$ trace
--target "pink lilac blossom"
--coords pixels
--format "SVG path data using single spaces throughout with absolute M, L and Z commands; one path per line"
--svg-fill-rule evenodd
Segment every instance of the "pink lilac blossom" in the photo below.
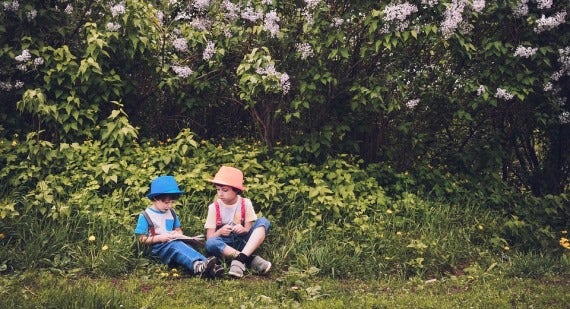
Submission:
M 172 44 L 175 49 L 180 52 L 187 52 L 188 50 L 188 46 L 187 42 L 185 38 L 177 38 L 173 40 Z
M 296 46 L 295 44 L 297 52 L 301 55 L 301 59 L 304 60 L 308 58 L 313 56 L 314 54 L 312 46 L 308 43 L 297 43 Z
M 241 18 L 248 20 L 252 22 L 255 22 L 263 18 L 263 12 L 259 10 L 257 11 L 250 7 L 248 7 L 244 9 L 244 10 L 241 14 Z
M 440 27 L 442 33 L 444 37 L 448 38 L 459 26 L 463 19 L 462 13 L 463 13 L 465 6 L 464 0 L 453 0 L 450 5 L 446 10 L 444 14 L 445 18 Z
M 15 57 L 15 60 L 19 62 L 26 62 L 30 60 L 31 60 L 31 55 L 28 49 L 24 49 L 21 54 Z
M 287 94 L 288 93 L 290 89 L 291 84 L 290 86 L 289 75 L 286 73 L 277 72 L 273 64 L 268 64 L 265 68 L 259 67 L 256 69 L 256 73 L 260 75 L 265 75 L 269 77 L 275 78 L 275 77 L 279 79 L 279 85 L 281 88 L 283 94 Z
M 472 4 L 471 5 L 474 11 L 478 13 L 482 12 L 486 5 L 485 0 L 473 0 Z
M 211 0 L 195 0 L 194 5 L 193 3 L 194 8 L 195 8 L 199 11 L 206 11 L 210 5 Z
M 513 11 L 514 15 L 518 17 L 522 17 L 527 15 L 529 11 L 529 8 L 527 4 L 528 2 L 528 0 L 521 0 L 521 1 L 518 5 Z
M 536 33 L 540 33 L 544 31 L 550 30 L 555 28 L 561 24 L 565 23 L 565 20 L 567 12 L 565 11 L 561 11 L 550 17 L 545 17 L 544 15 L 537 21 L 537 25 L 534 29 Z
M 280 19 L 277 14 L 276 11 L 273 10 L 269 12 L 265 15 L 263 28 L 270 33 L 270 37 L 275 38 L 279 34 L 280 30 L 279 24 L 277 23 L 281 20 Z
M 106 29 L 110 31 L 117 31 L 121 29 L 121 25 L 117 23 L 113 22 L 108 22 L 106 25 Z
M 172 68 L 175 73 L 180 77 L 182 78 L 186 78 L 192 74 L 193 74 L 193 71 L 187 66 L 181 66 L 173 65 Z
M 227 10 L 225 16 L 228 20 L 233 21 L 239 18 L 240 12 L 239 7 L 235 4 L 228 0 L 224 0 L 222 4 L 223 9 Z
M 304 0 L 307 9 L 311 10 L 317 7 L 321 1 L 322 0 Z
M 37 15 L 37 10 L 33 9 L 31 11 L 27 12 L 26 13 L 26 17 L 28 21 L 31 21 L 35 19 Z
M 206 45 L 206 47 L 203 52 L 203 60 L 208 60 L 212 58 L 215 53 L 215 43 L 211 41 L 208 41 Z
M 414 99 L 410 100 L 405 104 L 408 109 L 413 109 L 419 104 L 420 100 L 421 99 Z
M 401 3 L 403 4 L 387 5 L 383 11 L 385 16 L 384 19 L 388 21 L 397 21 L 401 22 L 406 20 L 408 16 L 419 11 L 415 5 L 408 3 Z
M 477 96 L 479 96 L 483 95 L 486 91 L 486 90 L 485 86 L 481 85 L 480 85 L 477 90 Z
M 496 98 L 502 99 L 506 101 L 510 100 L 515 96 L 506 90 L 501 88 L 497 88 L 496 90 L 495 97 Z
M 195 28 L 202 31 L 209 31 L 207 30 L 211 27 L 212 23 L 209 19 L 203 18 L 200 17 L 195 19 L 190 22 L 190 25 Z
M 121 15 L 125 13 L 126 11 L 125 7 L 123 3 L 119 3 L 119 4 L 114 5 L 110 8 L 112 16 L 112 17 L 116 17 Z
M 13 2 L 6 1 L 2 3 L 4 10 L 4 11 L 8 11 L 17 12 L 19 8 L 20 4 L 17 0 L 11 1 Z
M 163 24 L 164 22 L 164 12 L 163 12 L 159 10 L 158 12 L 157 10 L 156 17 L 160 24 Z
M 518 46 L 515 51 L 514 54 L 515 57 L 528 58 L 534 55 L 538 50 L 538 48 L 526 47 L 522 46 Z
M 550 9 L 552 7 L 553 1 L 551 0 L 537 0 L 537 7 L 540 9 Z

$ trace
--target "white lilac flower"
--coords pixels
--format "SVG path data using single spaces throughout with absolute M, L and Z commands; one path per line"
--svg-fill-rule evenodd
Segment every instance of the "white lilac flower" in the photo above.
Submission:
M 163 12 L 159 10 L 158 12 L 157 10 L 156 17 L 160 24 L 164 24 L 164 12 Z
M 108 22 L 106 25 L 106 29 L 110 31 L 117 31 L 121 29 L 121 25 L 117 23 L 113 22 Z
M 16 67 L 19 71 L 23 72 L 27 72 L 28 70 L 28 66 L 25 64 L 17 64 Z
M 211 0 L 195 0 L 194 5 L 193 3 L 194 8 L 195 8 L 199 11 L 206 11 L 210 5 Z
M 20 4 L 18 0 L 13 0 L 15 1 L 6 1 L 2 3 L 5 12 L 6 11 L 17 12 L 19 8 Z
M 438 0 L 422 0 L 421 3 L 422 5 L 426 5 L 430 7 L 432 7 L 438 4 Z
M 44 59 L 42 57 L 38 57 L 33 60 L 34 67 L 37 67 L 44 64 Z
M 472 5 L 473 10 L 478 13 L 482 12 L 486 5 L 485 0 L 473 0 Z
M 193 74 L 193 71 L 187 66 L 181 66 L 173 65 L 172 68 L 175 73 L 180 77 L 182 78 L 186 78 L 192 74 Z
M 255 22 L 262 19 L 263 17 L 263 12 L 259 10 L 257 11 L 250 7 L 248 7 L 244 9 L 244 10 L 241 14 L 241 18 L 253 22 Z
M 552 7 L 553 1 L 551 0 L 537 0 L 537 7 L 540 9 L 550 9 Z
M 24 84 L 25 83 L 19 80 L 18 80 L 14 83 L 14 87 L 15 89 L 19 89 L 23 88 Z
M 280 85 L 282 89 L 283 94 L 287 94 L 290 90 L 291 84 L 290 86 L 289 75 L 286 73 L 281 73 L 279 77 L 280 79 Z
M 522 46 L 518 46 L 515 51 L 514 55 L 515 57 L 528 58 L 534 55 L 538 50 L 538 48 L 526 47 Z
M 483 95 L 486 91 L 486 90 L 485 86 L 481 85 L 480 85 L 477 90 L 477 95 L 479 96 Z
M 4 91 L 11 91 L 13 87 L 11 84 L 12 83 L 6 82 L 0 82 L 0 89 Z
M 306 5 L 307 9 L 312 9 L 316 8 L 321 1 L 322 0 L 304 0 L 304 1 Z
M 563 75 L 570 75 L 570 47 L 566 47 L 558 50 L 559 54 L 558 62 L 560 63 L 561 68 L 559 72 L 560 77 L 559 75 L 558 79 Z
M 208 60 L 212 58 L 212 57 L 215 53 L 215 43 L 211 41 L 208 41 L 206 45 L 206 47 L 203 52 L 203 60 Z
M 413 99 L 406 102 L 406 107 L 409 109 L 413 109 L 419 104 L 420 100 L 421 99 Z
M 278 23 L 280 19 L 277 14 L 276 11 L 272 10 L 272 11 L 268 12 L 265 16 L 263 28 L 270 33 L 270 37 L 275 37 L 279 34 L 280 28 Z
M 442 33 L 444 37 L 449 37 L 459 26 L 463 19 L 462 13 L 463 13 L 465 6 L 465 2 L 462 0 L 453 0 L 450 5 L 446 10 L 444 14 L 445 18 L 440 27 Z
M 178 51 L 181 52 L 187 52 L 188 50 L 188 46 L 187 42 L 185 38 L 175 38 L 172 43 L 174 48 Z
M 228 20 L 233 21 L 239 18 L 240 12 L 239 7 L 235 4 L 228 0 L 224 0 L 222 3 L 223 10 L 224 8 L 226 12 L 225 16 Z
M 261 3 L 263 5 L 271 5 L 273 4 L 273 0 L 262 0 Z
M 337 17 L 333 17 L 332 22 L 331 21 L 330 27 L 335 28 L 337 28 L 343 25 L 344 21 L 342 18 Z
M 496 98 L 502 99 L 507 101 L 513 98 L 515 96 L 506 90 L 501 88 L 497 88 L 496 90 L 495 97 Z
M 403 4 L 387 5 L 383 11 L 385 16 L 384 19 L 388 21 L 402 21 L 406 20 L 408 16 L 418 11 L 417 7 L 415 5 L 408 3 L 401 3 Z
M 68 14 L 72 14 L 74 10 L 73 6 L 70 4 L 68 4 L 64 10 L 65 13 Z
M 31 55 L 28 49 L 24 49 L 21 54 L 15 57 L 15 60 L 19 62 L 26 62 L 30 60 L 31 60 Z
M 544 31 L 550 30 L 555 28 L 561 24 L 565 23 L 565 20 L 567 13 L 566 11 L 561 11 L 550 17 L 545 17 L 543 14 L 542 16 L 537 22 L 535 29 L 534 29 L 536 33 L 540 33 Z
M 112 16 L 112 17 L 116 17 L 125 13 L 126 11 L 126 9 L 123 3 L 119 3 L 119 4 L 114 5 L 110 8 Z
M 308 58 L 313 56 L 314 54 L 312 46 L 308 43 L 298 43 L 295 45 L 297 52 L 301 55 L 301 59 L 304 60 Z
M 211 27 L 212 23 L 209 19 L 203 18 L 196 18 L 190 22 L 190 25 L 195 28 L 202 31 L 209 31 L 207 30 Z
M 564 111 L 559 115 L 559 119 L 562 124 L 566 124 L 570 123 L 570 112 L 566 111 Z
M 546 92 L 552 91 L 553 89 L 553 84 L 550 82 L 546 82 L 548 83 L 545 83 L 543 90 Z
M 522 17 L 527 15 L 529 11 L 529 8 L 527 4 L 528 2 L 528 0 L 521 0 L 521 1 L 518 5 L 513 11 L 514 15 L 518 17 Z
M 33 20 L 37 17 L 37 12 L 38 14 L 37 10 L 33 9 L 31 11 L 27 12 L 26 13 L 26 17 L 28 21 L 32 21 Z

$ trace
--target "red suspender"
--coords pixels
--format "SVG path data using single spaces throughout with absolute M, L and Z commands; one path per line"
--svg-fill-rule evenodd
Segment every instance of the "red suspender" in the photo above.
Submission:
M 217 200 L 216 200 L 214 204 L 215 205 L 216 217 L 216 228 L 218 228 L 222 226 L 222 223 L 220 211 L 220 206 Z M 245 200 L 242 196 L 241 201 L 241 224 L 243 225 L 245 222 Z

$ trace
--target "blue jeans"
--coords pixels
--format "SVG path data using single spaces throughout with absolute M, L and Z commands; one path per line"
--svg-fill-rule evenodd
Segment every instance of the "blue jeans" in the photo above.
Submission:
M 199 260 L 206 261 L 206 257 L 197 251 L 192 247 L 182 241 L 175 240 L 162 244 L 156 244 L 152 246 L 152 254 L 160 258 L 161 261 L 166 264 L 171 265 L 175 264 L 183 266 L 192 272 L 193 272 L 193 266 L 194 262 Z
M 205 250 L 210 254 L 218 257 L 222 257 L 222 252 L 227 245 L 228 245 L 237 250 L 240 251 L 244 248 L 251 235 L 253 231 L 259 227 L 264 227 L 266 235 L 269 231 L 270 223 L 266 218 L 262 217 L 256 220 L 248 233 L 243 235 L 231 234 L 227 236 L 214 237 L 207 240 L 205 244 Z

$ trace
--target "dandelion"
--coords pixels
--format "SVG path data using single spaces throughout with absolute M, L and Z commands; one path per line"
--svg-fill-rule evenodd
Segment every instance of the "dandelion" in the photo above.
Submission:
M 160 276 L 164 278 L 169 276 L 169 273 L 165 272 L 162 272 L 161 271 Z
M 508 246 L 504 246 L 503 250 L 504 248 L 504 251 L 509 251 L 510 249 L 510 247 Z
M 104 251 L 106 251 L 110 248 L 106 245 L 104 245 L 101 250 Z
M 499 98 L 504 100 L 506 101 L 510 100 L 515 96 L 506 90 L 501 88 L 498 88 L 496 89 L 495 98 Z
M 563 237 L 561 238 L 560 239 L 559 244 L 563 247 L 570 250 L 570 242 L 567 238 Z
M 0 240 L 5 238 L 5 234 L 4 233 L 0 233 Z
M 174 273 L 173 272 L 172 277 L 177 278 L 180 276 L 178 273 Z
M 386 212 L 386 214 L 392 214 L 393 212 L 391 209 L 387 209 Z
M 404 234 L 400 231 L 399 231 L 395 234 L 398 236 L 402 236 Z
M 88 241 L 90 242 L 94 242 L 96 239 L 97 238 L 93 235 L 92 235 L 88 237 Z
M 479 224 L 477 227 L 479 230 L 483 230 L 485 228 L 483 226 Z
M 12 143 L 13 148 L 14 147 L 17 146 L 17 141 L 14 140 Z

